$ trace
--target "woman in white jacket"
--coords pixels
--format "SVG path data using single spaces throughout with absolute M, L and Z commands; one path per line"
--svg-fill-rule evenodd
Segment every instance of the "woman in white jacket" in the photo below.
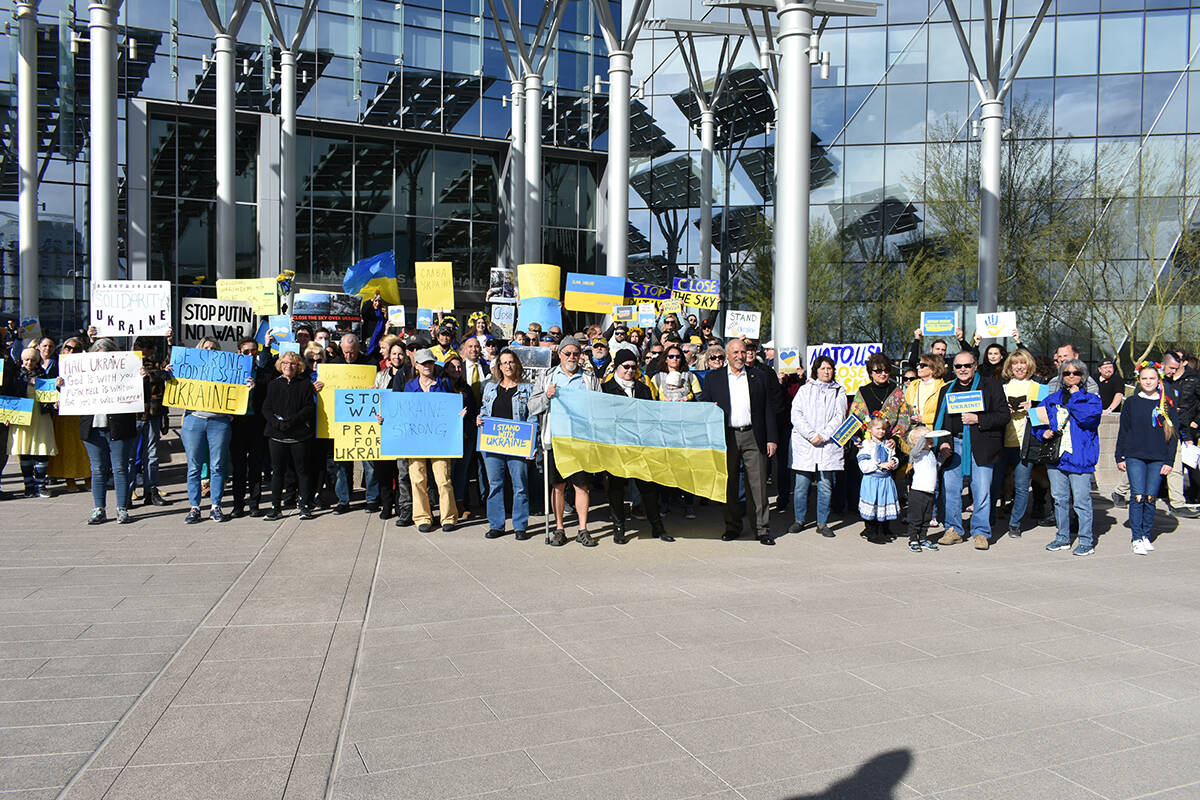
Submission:
M 802 530 L 807 510 L 807 500 L 809 489 L 813 482 L 817 482 L 817 532 L 830 539 L 835 535 L 827 524 L 833 487 L 834 474 L 844 469 L 843 447 L 831 439 L 847 416 L 847 397 L 843 388 L 834 382 L 835 366 L 828 356 L 818 356 L 814 361 L 811 374 L 816 378 L 799 387 L 791 406 L 792 433 L 790 447 L 790 465 L 795 474 L 793 501 L 795 521 L 788 530 L 793 533 Z

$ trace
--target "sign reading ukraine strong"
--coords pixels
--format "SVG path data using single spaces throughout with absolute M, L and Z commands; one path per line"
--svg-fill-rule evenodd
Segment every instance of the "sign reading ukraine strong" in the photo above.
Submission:
M 561 474 L 608 472 L 619 477 L 647 479 L 721 502 L 725 501 L 727 476 L 724 419 L 722 411 L 712 403 L 676 403 L 634 399 L 605 393 L 576 390 L 557 393 L 551 405 L 550 428 L 556 466 Z
M 250 390 L 246 383 L 253 374 L 253 357 L 239 353 L 174 346 L 171 350 L 172 377 L 166 381 L 163 404 L 168 407 L 225 414 L 242 415 L 246 414 Z

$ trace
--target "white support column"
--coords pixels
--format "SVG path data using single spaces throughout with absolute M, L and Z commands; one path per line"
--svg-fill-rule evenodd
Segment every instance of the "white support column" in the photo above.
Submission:
M 117 157 L 116 14 L 120 0 L 91 0 L 89 7 L 89 171 L 89 199 L 90 269 L 92 280 L 112 280 L 118 277 L 117 221 Z
M 542 113 L 542 75 L 531 73 L 525 76 L 525 213 L 524 224 L 525 230 L 524 263 L 539 263 L 542 257 Z
M 295 52 L 282 48 L 280 60 L 281 79 L 280 90 L 280 186 L 281 208 L 280 270 L 295 269 L 296 247 L 297 183 L 296 168 L 296 131 L 297 109 L 296 58 Z
M 525 234 L 526 224 L 525 191 L 525 134 L 524 101 L 525 81 L 516 79 L 512 83 L 511 102 L 511 138 L 509 168 L 510 172 L 509 201 L 509 248 L 510 268 L 515 269 L 517 264 L 525 262 Z
M 715 113 L 709 109 L 701 112 L 700 122 L 701 126 L 701 185 L 698 278 L 711 279 L 713 188 L 713 160 L 715 144 Z
M 980 236 L 978 270 L 978 314 L 984 314 L 996 311 L 998 306 L 998 273 L 999 269 L 1002 113 L 1003 103 L 1000 99 L 985 100 L 981 105 L 980 216 Z
M 775 142 L 776 154 L 776 177 L 774 236 L 775 252 L 772 327 L 774 341 L 779 347 L 797 346 L 803 353 L 807 343 L 808 297 L 809 201 L 811 142 L 811 66 L 808 52 L 812 35 L 813 7 L 810 0 L 804 3 L 789 3 L 780 5 L 778 42 L 780 50 L 778 120 Z
M 623 50 L 612 50 L 609 55 L 609 106 L 607 195 L 609 224 L 607 230 L 606 261 L 607 275 L 624 277 L 627 273 L 629 226 L 628 196 L 629 192 L 629 169 L 631 78 L 632 73 L 631 52 Z
M 37 30 L 36 13 L 38 0 L 17 0 L 16 15 L 19 33 L 18 88 L 18 126 L 17 136 L 19 175 L 18 215 L 19 279 L 19 313 L 22 318 L 39 315 L 38 171 L 37 108 Z
M 234 153 L 235 145 L 235 104 L 234 81 L 235 58 L 234 37 L 226 33 L 215 34 L 216 99 L 216 278 L 236 278 L 236 178 Z

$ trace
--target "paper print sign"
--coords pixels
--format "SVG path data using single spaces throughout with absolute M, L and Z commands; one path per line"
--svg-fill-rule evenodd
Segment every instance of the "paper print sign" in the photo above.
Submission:
M 218 279 L 216 283 L 217 299 L 249 302 L 253 308 L 255 313 L 261 316 L 269 316 L 279 313 L 277 283 L 276 278 L 259 278 L 257 279 Z
M 290 353 L 300 354 L 300 346 L 298 342 L 280 342 L 278 345 L 278 350 L 280 354 L 292 352 Z
M 32 419 L 34 400 L 30 398 L 20 398 L 0 396 L 0 423 L 20 426 L 32 424 Z
M 36 380 L 35 385 L 35 397 L 38 402 L 47 403 L 53 403 L 58 401 L 60 395 L 57 384 L 56 378 L 41 378 Z
M 381 428 L 382 448 L 384 452 L 399 458 L 461 458 L 463 450 L 462 421 L 463 399 L 460 394 L 440 392 L 389 392 L 382 392 L 383 422 Z
M 59 399 L 59 414 L 66 415 L 108 414 L 140 412 L 145 410 L 143 394 L 144 384 L 141 374 L 142 362 L 139 354 L 134 352 L 95 352 L 66 354 L 59 359 L 59 376 L 63 379 Z
M 610 314 L 613 306 L 622 304 L 624 299 L 625 279 L 619 276 L 613 276 L 573 273 L 568 273 L 564 296 L 564 306 L 567 310 L 603 314 Z
M 672 298 L 672 299 L 662 300 L 660 307 L 660 312 L 664 315 L 675 313 L 679 317 L 683 312 L 683 305 L 680 300 Z
M 97 336 L 163 336 L 171 327 L 171 306 L 170 285 L 169 281 L 92 281 L 91 286 L 91 323 L 97 330 Z
M 716 309 L 719 305 L 720 295 L 720 279 L 673 278 L 672 297 L 681 301 L 683 305 L 708 310 Z
M 636 306 L 631 305 L 613 306 L 613 316 L 614 322 L 619 322 L 629 324 L 633 322 L 636 314 Z
M 244 415 L 247 411 L 250 389 L 246 384 L 253 374 L 253 357 L 241 353 L 174 346 L 171 350 L 172 377 L 166 381 L 163 404 L 168 407 L 225 414 Z
M 863 426 L 861 419 L 852 415 L 846 419 L 833 435 L 831 439 L 841 446 L 845 446 Z
M 491 307 L 491 317 L 493 324 L 499 327 L 501 334 L 504 338 L 511 338 L 514 333 L 515 317 L 516 305 L 508 304 L 496 304 Z
M 761 312 L 752 311 L 728 310 L 726 317 L 726 335 L 732 338 L 741 337 L 751 339 L 758 339 L 760 331 Z
M 388 307 L 388 323 L 389 327 L 400 328 L 406 327 L 406 318 L 405 307 L 402 305 Z
M 799 371 L 800 357 L 798 348 L 783 348 L 778 351 L 779 367 L 780 374 L 794 374 Z
M 415 272 L 417 291 L 418 306 L 433 309 L 450 310 L 454 308 L 454 295 L 453 266 L 451 262 L 415 262 Z
M 1012 336 L 1017 327 L 1016 312 L 993 312 L 977 317 L 978 328 L 977 332 L 981 338 L 1006 338 Z
M 434 313 L 432 308 L 419 308 L 417 313 L 416 324 L 417 329 L 422 330 L 427 330 L 433 327 Z
M 984 408 L 983 394 L 981 390 L 964 392 L 954 392 L 946 394 L 946 409 L 948 413 L 982 412 Z
M 42 338 L 42 329 L 40 323 L 39 317 L 35 316 L 25 317 L 19 319 L 18 328 L 22 339 L 38 338 Z
M 650 330 L 654 328 L 656 319 L 656 307 L 654 303 L 650 302 L 641 302 L 637 304 L 637 326 L 645 330 Z
M 501 418 L 483 417 L 478 436 L 478 451 L 528 458 L 533 458 L 536 442 L 536 422 L 524 422 Z
M 929 311 L 921 313 L 921 333 L 925 336 L 952 336 L 957 328 L 957 311 Z
M 181 301 L 181 313 L 177 339 L 184 347 L 196 347 L 205 338 L 212 338 L 233 348 L 242 339 L 251 337 L 255 331 L 253 306 L 247 302 L 185 297 Z

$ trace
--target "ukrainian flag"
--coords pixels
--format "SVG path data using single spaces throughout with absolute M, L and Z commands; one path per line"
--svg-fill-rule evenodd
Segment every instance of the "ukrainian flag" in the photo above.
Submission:
M 625 279 L 620 276 L 614 276 L 568 273 L 566 283 L 564 297 L 564 306 L 567 310 L 605 314 L 611 314 L 613 305 L 622 305 L 624 301 Z
M 365 299 L 372 299 L 377 291 L 385 302 L 390 305 L 399 305 L 401 301 L 398 290 L 394 251 L 388 251 L 359 261 L 348 268 L 343 283 L 345 293 L 361 296 Z
M 555 463 L 560 474 L 567 475 L 580 471 L 593 473 L 605 471 L 615 476 L 648 480 L 721 502 L 725 501 L 727 476 L 724 415 L 715 404 L 666 402 L 634 399 L 605 393 L 577 390 L 557 392 L 551 406 L 550 425 Z

